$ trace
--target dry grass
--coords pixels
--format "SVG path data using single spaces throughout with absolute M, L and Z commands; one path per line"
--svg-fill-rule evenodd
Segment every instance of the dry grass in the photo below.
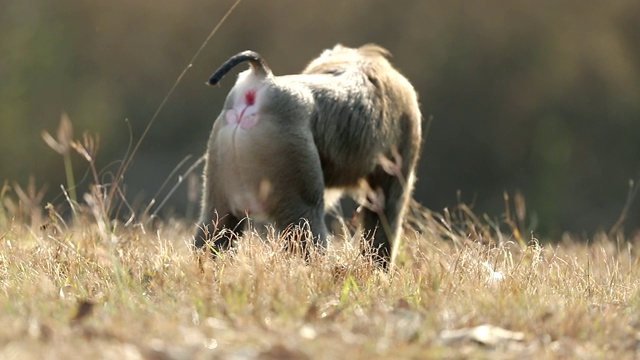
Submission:
M 13 199 L 7 186 L 0 195 L 0 324 L 0 359 L 51 358 L 184 359 L 201 358 L 250 359 L 363 358 L 636 358 L 640 341 L 640 268 L 636 251 L 640 239 L 622 240 L 599 235 L 586 245 L 565 238 L 557 245 L 540 246 L 536 241 L 523 242 L 515 230 L 506 235 L 493 230 L 463 208 L 456 217 L 421 212 L 411 222 L 418 231 L 410 234 L 400 250 L 397 268 L 388 273 L 376 269 L 351 242 L 336 240 L 325 255 L 314 254 L 309 261 L 282 251 L 277 238 L 265 243 L 256 235 L 246 235 L 237 251 L 217 260 L 189 250 L 191 225 L 170 220 L 150 228 L 137 224 L 106 223 L 96 213 L 78 206 L 76 219 L 67 225 L 51 209 L 48 217 L 37 216 L 37 205 Z

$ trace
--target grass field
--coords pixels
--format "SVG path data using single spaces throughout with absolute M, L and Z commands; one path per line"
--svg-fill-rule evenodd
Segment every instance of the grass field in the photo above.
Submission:
M 465 207 L 440 215 L 416 208 L 408 224 L 395 268 L 388 272 L 380 271 L 359 253 L 358 241 L 335 239 L 326 255 L 312 254 L 309 261 L 281 250 L 282 242 L 272 236 L 268 243 L 255 234 L 245 235 L 236 251 L 217 259 L 190 250 L 192 225 L 181 221 L 116 223 L 100 216 L 99 207 L 86 196 L 87 205 L 78 207 L 74 221 L 63 221 L 54 210 L 38 212 L 37 194 L 17 196 L 6 185 L 0 198 L 0 359 L 77 359 L 96 358 L 127 359 L 316 359 L 435 358 L 581 358 L 637 358 L 640 341 L 640 268 L 637 251 L 640 238 L 625 239 L 620 236 L 595 235 L 586 245 L 565 236 L 554 245 L 541 245 L 530 236 L 524 238 L 509 216 L 498 224 L 477 218 Z

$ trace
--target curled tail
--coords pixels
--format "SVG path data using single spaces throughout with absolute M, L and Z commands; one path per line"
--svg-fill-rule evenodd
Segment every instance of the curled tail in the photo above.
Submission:
M 263 77 L 271 76 L 272 72 L 269 67 L 259 54 L 253 51 L 248 50 L 237 54 L 232 57 L 216 70 L 207 83 L 212 86 L 217 85 L 228 72 L 237 65 L 243 62 L 249 61 L 252 69 L 255 75 Z

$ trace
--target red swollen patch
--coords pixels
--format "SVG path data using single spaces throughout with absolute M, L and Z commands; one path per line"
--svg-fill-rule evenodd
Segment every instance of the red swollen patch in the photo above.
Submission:
M 247 106 L 251 106 L 255 104 L 255 100 L 256 94 L 255 90 L 250 90 L 252 91 L 248 91 L 245 95 L 245 99 Z

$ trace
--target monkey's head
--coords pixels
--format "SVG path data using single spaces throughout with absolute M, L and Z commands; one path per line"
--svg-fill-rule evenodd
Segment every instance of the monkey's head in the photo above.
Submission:
M 323 73 L 330 72 L 335 74 L 338 70 L 337 69 L 359 68 L 359 62 L 364 58 L 385 60 L 392 55 L 389 51 L 375 44 L 367 44 L 358 48 L 351 48 L 338 44 L 332 48 L 324 50 L 319 57 L 313 60 L 305 69 L 304 73 Z

